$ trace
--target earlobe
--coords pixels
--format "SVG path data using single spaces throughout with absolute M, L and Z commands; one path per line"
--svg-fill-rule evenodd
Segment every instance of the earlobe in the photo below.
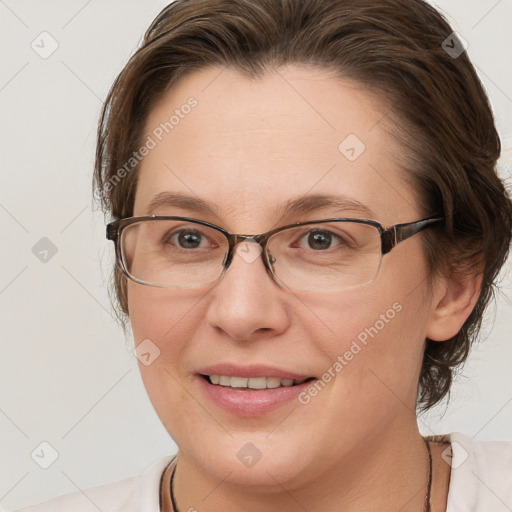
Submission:
M 431 314 L 427 326 L 427 337 L 434 341 L 444 341 L 449 339 L 457 334 L 471 313 L 477 302 L 480 294 L 482 279 L 482 273 L 468 275 L 453 275 L 446 278 L 442 278 L 442 284 L 438 283 L 437 290 L 434 294 Z

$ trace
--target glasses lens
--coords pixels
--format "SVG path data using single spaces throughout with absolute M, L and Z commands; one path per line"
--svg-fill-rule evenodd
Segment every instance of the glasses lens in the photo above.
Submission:
M 222 233 L 215 229 L 188 221 L 156 219 L 134 223 L 128 226 L 122 232 L 121 245 L 123 265 L 130 276 L 137 281 L 158 286 L 183 288 L 204 286 L 213 282 L 222 274 L 223 262 L 228 250 L 227 240 Z
M 312 224 L 291 228 L 277 233 L 270 238 L 267 247 L 271 258 L 273 271 L 276 278 L 291 289 L 300 290 L 339 290 L 364 285 L 374 280 L 378 272 L 381 259 L 381 240 L 379 231 L 373 226 L 361 223 L 333 221 L 324 223 Z

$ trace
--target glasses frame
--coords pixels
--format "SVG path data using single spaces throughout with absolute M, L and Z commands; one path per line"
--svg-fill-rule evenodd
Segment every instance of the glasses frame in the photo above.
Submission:
M 197 286 L 196 288 L 210 285 L 218 281 L 225 273 L 231 264 L 236 246 L 243 242 L 251 242 L 259 244 L 262 250 L 261 256 L 266 270 L 277 284 L 286 286 L 274 273 L 272 265 L 271 256 L 266 249 L 268 241 L 275 234 L 292 228 L 329 222 L 342 222 L 358 223 L 372 226 L 378 230 L 381 240 L 381 258 L 400 243 L 420 232 L 444 220 L 444 216 L 436 215 L 408 223 L 401 223 L 386 228 L 380 223 L 371 219 L 348 218 L 330 218 L 319 220 L 300 222 L 279 227 L 262 234 L 247 235 L 230 233 L 221 227 L 211 223 L 188 217 L 176 216 L 161 216 L 153 215 L 118 219 L 106 225 L 106 238 L 114 242 L 115 246 L 116 264 L 128 279 L 140 284 L 162 288 L 176 288 L 183 289 L 188 287 L 153 284 L 138 279 L 129 273 L 123 259 L 121 243 L 123 230 L 135 223 L 163 220 L 173 220 L 184 221 L 208 227 L 222 233 L 228 242 L 228 250 L 223 265 L 223 270 L 216 280 L 206 284 Z M 376 279 L 380 270 L 380 266 L 373 280 L 355 287 L 363 286 L 372 282 Z

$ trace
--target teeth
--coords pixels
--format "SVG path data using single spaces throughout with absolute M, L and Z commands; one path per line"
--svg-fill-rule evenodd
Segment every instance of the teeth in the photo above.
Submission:
M 275 388 L 279 387 L 281 383 L 281 380 L 282 379 L 273 377 L 274 378 L 267 378 L 266 381 L 267 388 Z
M 285 378 L 281 379 L 276 377 L 261 377 L 247 378 L 231 376 L 226 376 L 212 375 L 208 377 L 212 384 L 235 388 L 246 388 L 258 390 L 265 389 L 272 389 L 280 387 L 289 387 L 295 384 L 299 384 L 306 380 L 295 381 L 292 379 Z
M 262 378 L 249 378 L 248 381 L 248 387 L 252 389 L 265 389 L 267 386 L 266 381 L 268 380 L 264 377 L 260 377 Z
M 231 384 L 231 378 L 229 377 L 224 376 L 220 376 L 219 379 L 219 384 L 223 386 L 230 386 Z
M 230 380 L 230 386 L 233 387 L 238 388 L 247 387 L 248 382 L 248 378 L 235 377 L 231 377 Z

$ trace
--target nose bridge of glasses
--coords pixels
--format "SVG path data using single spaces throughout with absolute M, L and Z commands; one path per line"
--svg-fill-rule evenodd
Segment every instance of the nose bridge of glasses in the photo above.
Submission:
M 242 243 L 250 243 L 260 245 L 262 247 L 265 241 L 266 235 L 262 234 L 258 235 L 253 235 L 233 234 L 233 246 L 236 246 Z
M 235 252 L 245 263 L 253 263 L 261 256 L 266 269 L 269 270 L 267 262 L 265 257 L 262 253 L 264 252 L 266 243 L 266 235 L 246 235 L 234 234 L 230 240 L 230 249 L 224 264 L 226 269 L 232 263 L 233 257 Z

